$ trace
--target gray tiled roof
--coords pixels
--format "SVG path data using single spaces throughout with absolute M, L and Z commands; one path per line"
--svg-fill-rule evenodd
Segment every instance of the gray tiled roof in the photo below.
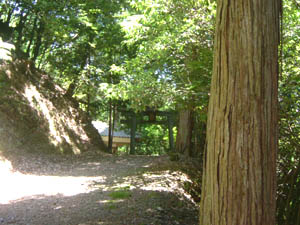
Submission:
M 100 121 L 92 121 L 93 126 L 96 128 L 101 136 L 108 136 L 108 133 L 109 127 L 107 123 Z M 113 136 L 116 137 L 126 138 L 130 138 L 130 134 L 129 134 L 124 131 L 120 131 L 122 130 L 115 129 L 114 132 Z

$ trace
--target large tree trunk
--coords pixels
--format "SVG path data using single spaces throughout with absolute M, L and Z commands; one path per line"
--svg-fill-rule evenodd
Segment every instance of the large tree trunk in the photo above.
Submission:
M 200 210 L 200 225 L 275 225 L 276 165 L 277 141 L 277 93 L 279 26 L 279 0 L 218 0 L 215 42 L 214 65 L 208 116 L 207 133 L 207 149 L 203 180 L 202 195 Z

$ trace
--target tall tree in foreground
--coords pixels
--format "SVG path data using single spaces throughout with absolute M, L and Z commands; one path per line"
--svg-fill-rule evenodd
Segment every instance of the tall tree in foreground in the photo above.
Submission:
M 279 39 L 279 23 L 280 1 L 276 0 L 251 0 L 247 1 L 241 0 L 218 0 L 214 57 L 214 66 L 208 115 L 206 163 L 204 169 L 202 196 L 200 210 L 200 225 L 275 225 L 276 165 L 277 141 L 278 137 L 277 130 L 278 49 Z

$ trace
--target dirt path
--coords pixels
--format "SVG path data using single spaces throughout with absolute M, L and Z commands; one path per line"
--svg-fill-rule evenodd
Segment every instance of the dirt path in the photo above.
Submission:
M 15 156 L 6 156 L 7 160 L 0 156 L 0 175 L 1 179 L 0 192 L 0 225 L 12 224 L 17 225 L 91 225 L 97 224 L 112 225 L 178 225 L 192 225 L 197 224 L 198 207 L 183 193 L 182 184 L 187 178 L 184 174 L 176 170 L 167 157 L 131 156 L 118 157 L 106 155 L 106 156 L 87 153 L 79 157 L 71 156 L 66 157 L 29 155 Z

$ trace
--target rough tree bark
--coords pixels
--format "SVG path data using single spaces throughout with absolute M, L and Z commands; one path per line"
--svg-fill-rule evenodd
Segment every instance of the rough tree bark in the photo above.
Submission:
M 186 110 L 182 110 L 179 112 L 179 116 L 178 131 L 176 139 L 176 152 L 190 156 L 192 156 L 192 140 L 193 122 L 193 118 L 192 111 L 187 109 Z
M 279 28 L 279 0 L 218 0 L 217 13 L 214 58 L 214 66 L 208 115 L 207 134 L 207 150 L 203 176 L 202 197 L 200 205 L 200 225 L 275 225 L 276 165 L 277 143 L 277 104 L 278 58 Z

